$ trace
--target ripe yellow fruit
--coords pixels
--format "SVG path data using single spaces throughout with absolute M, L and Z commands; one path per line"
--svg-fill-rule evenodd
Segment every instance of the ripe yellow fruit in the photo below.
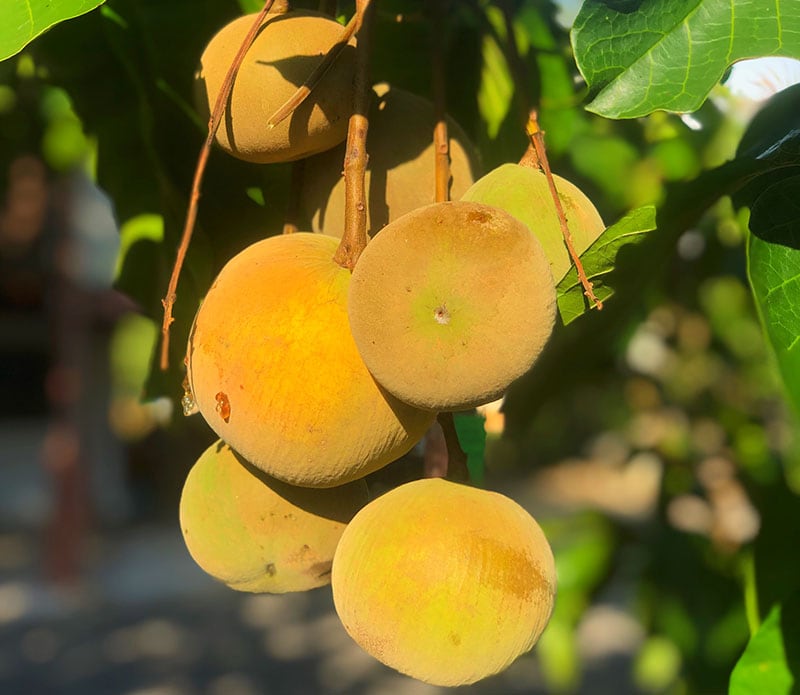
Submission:
M 369 158 L 365 175 L 365 187 L 367 199 L 367 230 L 372 236 L 388 223 L 410 211 L 435 202 L 435 152 L 433 142 L 434 110 L 432 102 L 412 93 L 382 83 L 373 87 L 374 95 L 370 110 L 367 146 Z M 340 236 L 345 209 L 344 182 L 341 174 L 344 157 L 344 145 L 306 160 L 300 200 L 302 210 L 311 221 L 311 231 Z M 478 153 L 454 119 L 448 118 L 451 179 L 450 197 L 457 200 L 473 182 L 477 168 Z
M 367 485 L 361 480 L 336 488 L 316 489 L 294 487 L 270 477 L 252 466 L 220 440 L 206 450 L 191 469 L 183 487 L 179 510 L 180 525 L 187 548 L 193 558 L 204 571 L 238 591 L 278 593 L 309 590 L 329 583 L 332 558 L 342 532 L 352 517 L 368 500 Z
M 347 632 L 367 652 L 393 669 L 428 683 L 449 686 L 469 684 L 503 670 L 515 659 L 532 648 L 542 633 L 552 613 L 557 585 L 553 554 L 539 525 L 520 505 L 503 495 L 440 479 L 425 479 L 402 485 L 376 499 L 359 511 L 345 530 L 333 558 L 332 586 L 335 608 Z
M 292 161 L 332 148 L 344 140 L 352 105 L 355 57 L 354 40 L 348 45 L 302 105 L 289 117 L 273 128 L 267 128 L 268 119 L 289 98 L 311 73 L 324 55 L 339 39 L 343 27 L 325 14 L 309 11 L 293 10 L 285 13 L 268 15 L 237 73 L 228 103 L 216 136 L 217 144 L 231 154 L 243 160 L 260 163 Z M 198 111 L 206 121 L 213 109 L 226 74 L 257 15 L 253 14 L 237 18 L 221 29 L 210 41 L 202 55 L 196 78 L 196 99 Z
M 460 199 L 500 207 L 527 225 L 541 243 L 550 261 L 553 277 L 556 284 L 566 275 L 573 262 L 567 250 L 556 209 L 545 174 L 538 169 L 514 164 L 504 164 L 490 172 L 473 184 Z M 601 235 L 605 228 L 604 222 L 589 198 L 574 183 L 554 174 L 554 181 L 566 218 L 576 253 L 580 255 Z
M 556 294 L 548 260 L 539 243 L 526 226 L 501 209 L 470 202 L 429 204 L 388 224 L 366 247 L 354 269 L 348 299 L 348 312 L 353 336 L 368 369 L 383 387 L 405 402 L 423 408 L 442 411 L 471 408 L 499 398 L 513 380 L 525 373 L 533 364 L 549 338 L 555 322 Z
M 189 387 L 198 408 L 215 433 L 259 469 L 291 484 L 313 487 L 332 487 L 362 477 L 410 451 L 432 422 L 435 416 L 400 402 L 380 388 L 365 367 L 350 333 L 345 306 L 351 274 L 332 260 L 340 240 L 326 235 L 300 233 L 270 237 L 248 247 L 225 264 L 198 310 L 189 339 L 186 362 Z

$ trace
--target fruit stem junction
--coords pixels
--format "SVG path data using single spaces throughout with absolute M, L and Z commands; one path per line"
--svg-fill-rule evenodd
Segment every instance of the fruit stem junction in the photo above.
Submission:
M 537 111 L 533 108 L 530 112 L 526 130 L 535 154 L 535 159 L 523 157 L 521 164 L 535 161 L 545 175 L 555 206 L 565 243 L 574 264 L 585 295 L 594 308 L 602 311 L 603 303 L 594 293 L 592 283 L 587 277 L 581 261 L 575 249 L 567 221 L 549 164 L 546 153 L 543 134 L 538 122 Z
M 467 464 L 467 456 L 460 444 L 452 412 L 445 412 L 437 415 L 437 420 L 442 429 L 447 450 L 447 470 L 446 477 L 451 480 L 465 482 L 469 480 L 469 470 Z
M 367 244 L 367 211 L 365 187 L 365 175 L 368 159 L 367 149 L 368 113 L 371 90 L 370 86 L 369 63 L 371 47 L 370 37 L 372 24 L 373 6 L 370 0 L 356 0 L 356 19 L 358 27 L 354 92 L 354 109 L 349 121 L 344 166 L 345 196 L 345 214 L 343 236 L 334 256 L 334 261 L 339 265 L 352 271 L 359 257 Z
M 186 218 L 180 242 L 170 278 L 166 295 L 162 300 L 164 315 L 162 325 L 162 339 L 160 359 L 160 369 L 167 370 L 169 362 L 169 335 L 170 327 L 174 320 L 172 312 L 177 296 L 177 284 L 191 239 L 196 219 L 202 181 L 210 151 L 227 102 L 229 98 L 235 76 L 256 36 L 261 25 L 276 0 L 266 0 L 262 9 L 255 18 L 237 53 L 234 58 L 223 81 L 208 123 L 208 133 L 199 155 L 195 171 Z

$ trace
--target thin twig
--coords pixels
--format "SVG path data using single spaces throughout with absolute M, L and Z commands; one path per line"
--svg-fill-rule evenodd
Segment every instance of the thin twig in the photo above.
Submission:
M 266 0 L 264 6 L 255 19 L 236 54 L 222 84 L 208 123 L 208 133 L 199 155 L 194 176 L 186 219 L 166 295 L 162 300 L 164 311 L 162 326 L 162 342 L 160 360 L 161 370 L 167 370 L 169 362 L 169 329 L 174 320 L 172 310 L 177 297 L 176 293 L 179 276 L 186 256 L 195 224 L 202 180 L 212 144 L 221 121 L 226 102 L 229 98 L 235 76 L 247 52 L 255 39 L 261 24 L 273 5 L 274 0 Z
M 305 100 L 311 93 L 326 73 L 333 65 L 342 51 L 348 44 L 352 37 L 358 30 L 361 21 L 357 12 L 343 29 L 339 39 L 329 50 L 302 84 L 269 118 L 266 125 L 268 129 L 274 128 L 293 113 Z
M 367 214 L 365 184 L 365 175 L 368 159 L 366 146 L 368 127 L 368 112 L 371 93 L 369 67 L 373 6 L 370 0 L 356 0 L 356 16 L 359 27 L 356 57 L 356 68 L 354 88 L 354 104 L 353 113 L 349 120 L 346 150 L 344 161 L 345 201 L 345 216 L 343 234 L 333 260 L 342 267 L 352 270 L 367 243 Z
M 567 221 L 548 161 L 543 136 L 543 132 L 539 126 L 537 114 L 535 109 L 530 111 L 530 113 L 526 130 L 538 158 L 540 166 L 546 177 L 555 206 L 565 243 L 576 268 L 585 295 L 593 306 L 599 310 L 603 309 L 603 304 L 594 294 L 593 285 L 586 275 L 582 264 L 573 244 L 572 238 Z
M 435 3 L 434 16 L 432 50 L 432 82 L 434 101 L 435 124 L 433 134 L 435 157 L 435 202 L 445 202 L 449 200 L 451 179 L 449 141 L 446 117 L 446 82 L 444 48 L 444 18 L 446 11 L 444 4 L 445 0 L 439 0 Z

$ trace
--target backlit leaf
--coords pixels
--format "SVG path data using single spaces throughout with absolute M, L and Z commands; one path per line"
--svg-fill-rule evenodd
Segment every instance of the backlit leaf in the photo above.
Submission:
M 756 57 L 777 55 L 800 58 L 800 4 L 793 0 L 776 0 L 772 2 L 717 0 L 585 0 L 571 33 L 577 63 L 590 88 L 593 98 L 587 109 L 610 118 L 634 118 L 660 109 L 679 112 L 693 111 L 699 107 L 730 65 L 739 60 Z

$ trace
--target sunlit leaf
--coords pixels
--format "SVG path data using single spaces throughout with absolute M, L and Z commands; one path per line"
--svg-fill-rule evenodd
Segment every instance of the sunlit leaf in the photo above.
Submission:
M 57 23 L 82 15 L 101 5 L 106 0 L 4 0 L 0 25 L 0 61 L 17 53 L 35 38 Z
M 602 302 L 614 295 L 613 281 L 611 273 L 614 269 L 618 253 L 623 247 L 640 243 L 652 231 L 656 228 L 656 209 L 652 206 L 645 206 L 632 211 L 606 230 L 580 258 L 587 276 L 592 283 L 595 294 Z M 564 324 L 568 324 L 588 310 L 589 306 L 574 266 L 557 286 L 559 311 Z
M 795 675 L 800 667 L 800 623 L 798 623 L 798 610 L 800 603 L 795 596 L 783 605 L 779 604 L 775 605 L 756 633 L 751 638 L 744 653 L 737 663 L 731 675 L 729 695 L 750 695 L 754 693 L 768 693 L 772 695 L 788 695 L 796 691 L 797 681 Z
M 494 139 L 511 107 L 514 91 L 513 79 L 509 73 L 508 67 L 503 52 L 494 36 L 488 34 L 484 36 L 482 45 L 483 63 L 477 97 L 480 114 L 486 125 L 487 133 L 490 139 Z M 496 8 L 487 8 L 487 16 L 496 23 L 501 23 L 500 10 Z
M 698 108 L 729 66 L 736 61 L 747 58 L 776 55 L 800 58 L 800 5 L 794 0 L 776 0 L 772 2 L 732 2 L 728 0 L 585 0 L 573 26 L 572 39 L 577 63 L 594 96 L 587 109 L 610 118 L 633 118 L 661 109 L 680 112 L 692 111 Z

